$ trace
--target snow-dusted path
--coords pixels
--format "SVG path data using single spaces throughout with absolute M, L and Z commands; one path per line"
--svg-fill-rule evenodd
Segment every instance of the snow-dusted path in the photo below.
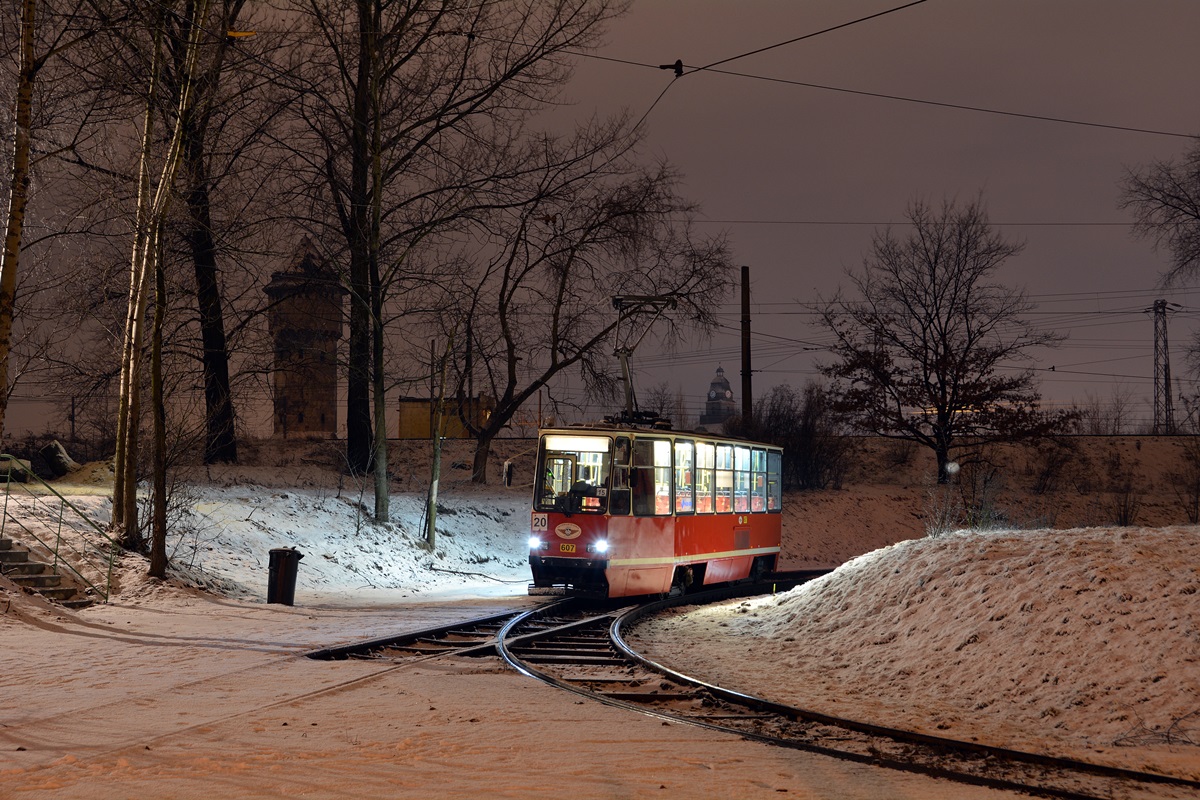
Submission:
M 0 785 L 9 797 L 103 798 L 146 797 L 470 797 L 627 798 L 633 797 L 996 798 L 1008 795 L 782 750 L 590 703 L 507 672 L 496 659 L 465 662 L 441 660 L 396 669 L 366 661 L 316 662 L 299 655 L 315 647 L 409 630 L 531 602 L 523 595 L 432 603 L 282 608 L 195 595 L 97 607 L 75 617 L 31 607 L 0 617 L 0 652 L 4 653 L 3 681 L 17 701 L 5 709 L 0 727 Z

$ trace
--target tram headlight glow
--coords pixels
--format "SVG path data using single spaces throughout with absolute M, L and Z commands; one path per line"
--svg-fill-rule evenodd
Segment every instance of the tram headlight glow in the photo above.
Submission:
M 599 540 L 588 546 L 588 551 L 602 554 L 607 552 L 608 548 L 608 544 L 606 540 Z
M 542 544 L 540 538 L 536 536 L 531 536 L 528 541 L 529 549 L 534 550 L 540 549 Z

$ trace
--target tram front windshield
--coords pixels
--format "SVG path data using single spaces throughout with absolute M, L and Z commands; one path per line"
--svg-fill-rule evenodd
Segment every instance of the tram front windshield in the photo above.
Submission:
M 608 505 L 611 439 L 606 436 L 572 435 L 551 434 L 542 437 L 538 462 L 541 478 L 535 491 L 535 509 L 543 511 L 560 511 L 574 513 L 605 513 Z

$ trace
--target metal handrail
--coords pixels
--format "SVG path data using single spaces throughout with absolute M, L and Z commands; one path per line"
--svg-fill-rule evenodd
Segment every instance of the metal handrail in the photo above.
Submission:
M 5 482 L 3 509 L 0 515 L 0 538 L 4 536 L 10 524 L 22 530 L 25 536 L 36 542 L 53 557 L 52 572 L 58 575 L 60 565 L 107 602 L 111 591 L 113 567 L 121 547 L 105 530 L 53 487 L 30 470 L 17 458 L 8 454 L 0 454 L 0 476 Z M 46 541 L 20 519 L 9 512 L 9 501 L 15 487 L 19 487 L 36 504 L 45 502 L 52 522 L 56 516 L 57 524 L 52 543 Z M 84 552 L 63 538 L 63 522 L 68 509 L 102 539 L 93 553 Z M 96 585 L 80 570 L 89 568 L 105 574 L 103 588 Z M 100 566 L 93 562 L 97 557 L 103 562 L 105 549 L 107 549 L 107 564 Z M 23 475 L 23 481 L 14 484 L 13 478 L 16 473 Z M 50 496 L 58 498 L 57 511 L 53 509 L 54 501 L 46 499 Z M 30 486 L 40 487 L 46 494 L 35 493 Z

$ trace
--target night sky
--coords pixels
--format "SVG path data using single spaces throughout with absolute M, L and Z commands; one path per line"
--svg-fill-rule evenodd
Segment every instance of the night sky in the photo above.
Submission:
M 1071 336 L 1060 349 L 1039 356 L 1044 396 L 1050 406 L 1124 390 L 1141 397 L 1140 418 L 1152 417 L 1153 323 L 1144 310 L 1160 297 L 1184 306 L 1170 318 L 1172 373 L 1185 376 L 1184 350 L 1200 315 L 1200 290 L 1159 288 L 1168 257 L 1129 234 L 1130 213 L 1118 209 L 1119 183 L 1127 168 L 1180 155 L 1200 128 L 1196 86 L 1200 78 L 1200 4 L 1192 0 L 932 0 L 717 66 L 749 77 L 693 69 L 905 5 L 901 0 L 781 0 L 777 2 L 636 0 L 629 15 L 616 22 L 597 57 L 581 59 L 562 118 L 628 110 L 636 120 L 646 114 L 646 155 L 666 157 L 685 174 L 685 195 L 702 205 L 703 231 L 729 231 L 736 263 L 752 268 L 755 395 L 782 381 L 798 387 L 816 374 L 813 365 L 828 337 L 812 324 L 811 305 L 846 284 L 844 270 L 861 264 L 877 225 L 903 224 L 906 207 L 916 198 L 969 200 L 982 193 L 991 221 L 1027 248 L 996 276 L 1004 283 L 1024 287 L 1038 306 L 1036 321 Z M 739 391 L 739 299 L 732 295 L 723 315 L 726 330 L 710 342 L 696 342 L 669 355 L 648 342 L 633 357 L 640 392 L 664 379 L 682 388 L 698 414 L 709 379 L 719 363 Z M 682 78 L 657 67 L 678 59 L 686 66 Z M 946 107 L 956 105 L 1027 115 L 1023 117 Z

